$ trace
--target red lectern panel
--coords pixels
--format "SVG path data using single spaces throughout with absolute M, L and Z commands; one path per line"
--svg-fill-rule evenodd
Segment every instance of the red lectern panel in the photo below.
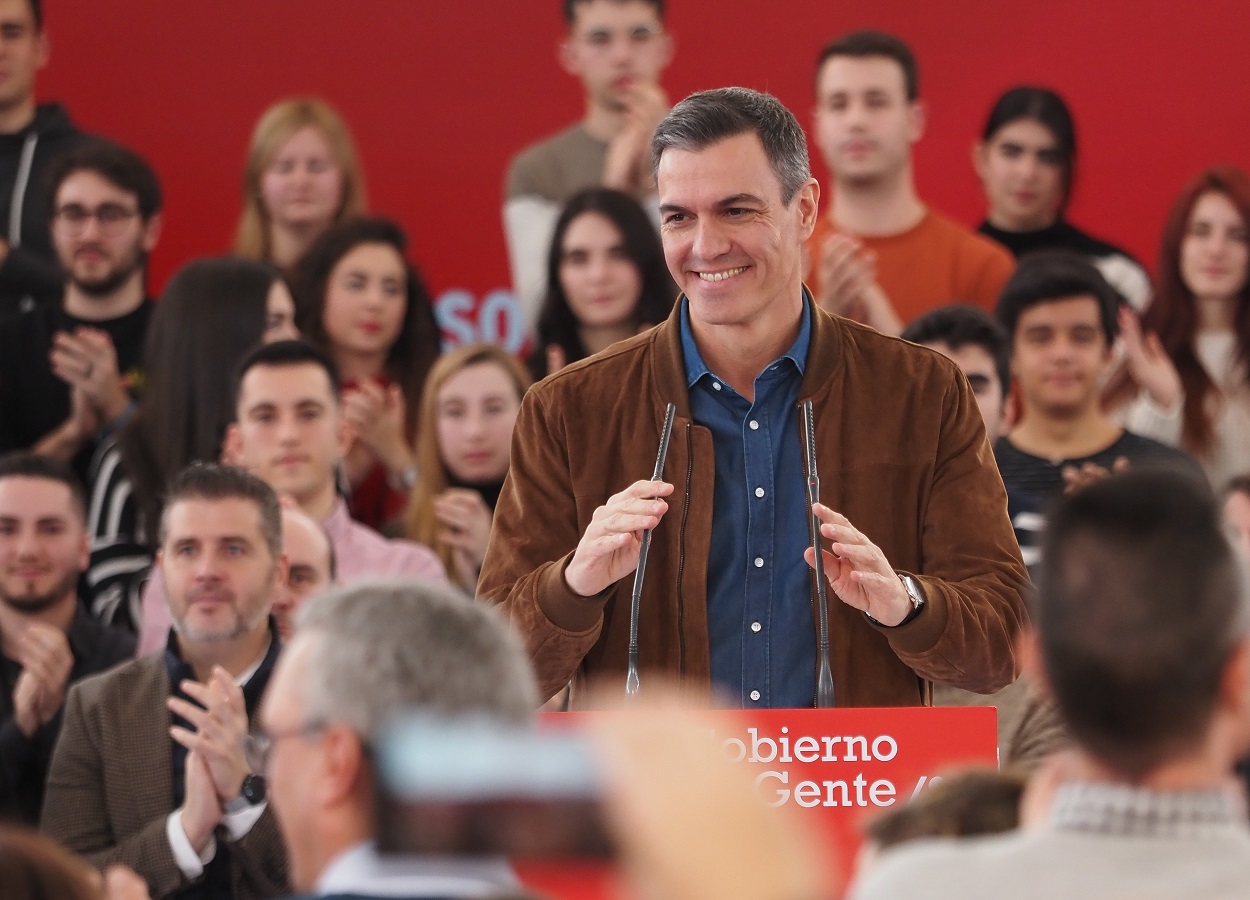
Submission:
M 751 769 L 759 795 L 770 805 L 791 807 L 828 836 L 830 851 L 840 858 L 842 871 L 849 874 L 859 842 L 858 823 L 863 817 L 904 802 L 948 769 L 974 764 L 997 766 L 996 710 L 990 707 L 918 708 L 804 709 L 729 711 L 713 714 L 722 751 L 729 759 Z M 582 900 L 625 896 L 615 890 L 611 872 L 600 866 L 525 863 L 516 866 L 526 884 L 547 896 Z M 543 719 L 556 727 L 572 725 L 581 717 L 619 713 L 549 714 Z

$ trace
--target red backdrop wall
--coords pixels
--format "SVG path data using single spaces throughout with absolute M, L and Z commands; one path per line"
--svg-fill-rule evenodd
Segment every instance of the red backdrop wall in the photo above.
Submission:
M 498 204 L 505 166 L 514 151 L 581 115 L 580 87 L 557 67 L 554 50 L 563 30 L 558 0 L 490 0 L 473 4 L 431 0 L 216 0 L 212 3 L 44 0 L 53 58 L 39 85 L 40 96 L 65 101 L 80 124 L 137 148 L 155 163 L 167 192 L 167 229 L 153 260 L 154 290 L 188 257 L 227 251 L 238 212 L 239 181 L 247 140 L 259 113 L 277 99 L 297 93 L 321 94 L 345 114 L 361 147 L 372 208 L 399 219 L 412 236 L 413 254 L 440 300 L 448 335 L 463 341 L 479 328 L 456 309 L 474 306 L 509 284 Z M 990 0 L 876 0 L 870 5 L 816 0 L 670 0 L 669 25 L 677 40 L 677 56 L 664 82 L 674 99 L 699 89 L 736 83 L 773 92 L 809 123 L 813 59 L 824 42 L 853 27 L 881 27 L 910 41 L 921 62 L 922 95 L 930 107 L 930 127 L 917 152 L 917 180 L 927 201 L 972 224 L 983 209 L 969 161 L 970 146 L 995 95 L 1015 83 L 1049 84 L 1067 97 L 1077 115 L 1081 156 L 1072 218 L 1096 233 L 1126 246 L 1152 268 L 1158 231 L 1172 194 L 1199 169 L 1214 162 L 1250 163 L 1250 118 L 1246 114 L 1246 85 L 1250 83 L 1250 19 L 1241 0 L 1056 0 L 1028 5 Z M 481 326 L 487 337 L 507 337 L 507 316 L 494 316 Z M 507 298 L 497 294 L 492 308 L 507 307 Z

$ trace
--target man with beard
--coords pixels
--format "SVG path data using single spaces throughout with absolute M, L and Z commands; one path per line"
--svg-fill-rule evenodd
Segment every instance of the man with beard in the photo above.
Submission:
M 196 463 L 179 474 L 171 484 L 161 525 L 156 567 L 169 603 L 173 626 L 164 653 L 150 654 L 72 688 L 66 700 L 65 725 L 51 764 L 41 826 L 54 838 L 98 867 L 124 863 L 146 879 L 152 897 L 250 899 L 284 893 L 287 862 L 274 819 L 265 801 L 263 777 L 245 760 L 244 740 L 278 655 L 279 639 L 269 613 L 275 590 L 287 577 L 287 561 L 281 549 L 281 517 L 276 495 L 265 483 L 236 467 Z
M 51 174 L 51 238 L 67 282 L 61 304 L 36 307 L 0 330 L 0 451 L 23 448 L 72 462 L 84 472 L 96 441 L 122 424 L 132 408 L 129 388 L 134 385 L 152 305 L 145 297 L 146 260 L 161 234 L 161 190 L 152 167 L 130 150 L 111 144 L 90 144 L 60 159 Z
M 89 538 L 85 525 L 85 503 L 81 487 L 65 463 L 25 453 L 0 457 L 0 817 L 37 825 L 46 775 L 59 729 L 65 692 L 70 684 L 129 658 L 134 650 L 134 636 L 97 623 L 78 603 L 76 588 L 79 575 L 86 565 Z

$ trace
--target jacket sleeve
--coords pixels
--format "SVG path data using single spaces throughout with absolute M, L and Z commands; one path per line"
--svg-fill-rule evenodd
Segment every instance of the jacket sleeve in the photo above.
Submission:
M 955 375 L 946 387 L 931 489 L 921 514 L 921 571 L 914 573 L 923 586 L 927 604 L 925 612 L 907 625 L 882 629 L 899 658 L 926 679 L 979 693 L 991 693 L 1011 683 L 1018 674 L 1013 647 L 1016 634 L 1027 620 L 1025 597 L 1030 585 L 1007 512 L 1006 495 L 975 399 L 964 377 Z
M 26 247 L 11 247 L 0 264 L 0 292 L 13 297 L 30 296 L 37 301 L 47 302 L 60 297 L 64 289 L 64 279 L 55 262 L 46 258 Z
M 127 865 L 147 881 L 152 897 L 162 897 L 179 887 L 185 880 L 176 863 L 166 835 L 166 821 L 170 810 L 162 810 L 140 830 L 119 843 L 115 841 L 106 805 L 101 740 L 98 725 L 90 713 L 79 685 L 70 688 L 66 701 L 63 728 L 54 753 L 45 795 L 41 826 L 52 838 L 100 869 L 115 863 Z
M 252 896 L 280 896 L 289 892 L 287 855 L 272 807 L 269 803 L 258 820 L 248 832 L 231 845 L 231 859 L 241 868 L 241 882 L 250 885 Z
M 536 672 L 542 697 L 547 699 L 566 685 L 598 638 L 603 622 L 603 601 L 574 594 L 564 582 L 564 570 L 579 541 L 585 524 L 579 514 L 563 430 L 563 420 L 553 411 L 546 391 L 530 390 L 523 401 L 513 433 L 509 471 L 498 502 L 478 589 L 481 599 L 501 606 L 525 640 Z

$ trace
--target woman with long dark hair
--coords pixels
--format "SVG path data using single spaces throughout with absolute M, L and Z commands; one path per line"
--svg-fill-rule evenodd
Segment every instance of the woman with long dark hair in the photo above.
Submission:
M 593 188 L 577 193 L 568 201 L 558 218 L 548 256 L 547 294 L 539 319 L 537 344 L 527 364 L 536 380 L 667 319 L 678 292 L 667 270 L 660 241 L 647 214 L 631 196 L 611 189 Z
M 1143 318 L 1143 329 L 1154 333 L 1178 372 L 1184 395 L 1178 444 L 1201 461 L 1213 485 L 1221 485 L 1233 476 L 1250 469 L 1250 232 L 1250 175 L 1232 166 L 1217 166 L 1201 173 L 1182 190 L 1170 211 L 1163 230 L 1154 299 Z
M 442 349 L 431 298 L 418 274 L 406 258 L 407 238 L 397 224 L 382 218 L 359 218 L 337 225 L 317 239 L 296 267 L 297 322 L 305 337 L 332 357 L 344 383 L 344 410 L 355 431 L 355 440 L 344 463 L 351 494 L 350 511 L 356 520 L 380 530 L 401 515 L 416 477 L 414 445 L 417 433 L 419 404 L 427 374 Z
M 219 459 L 226 427 L 235 415 L 230 373 L 244 353 L 259 342 L 297 337 L 292 296 L 277 269 L 259 262 L 230 258 L 194 260 L 173 275 L 154 311 L 146 338 L 142 398 L 132 419 L 98 450 L 91 464 L 89 526 L 94 540 L 88 574 L 93 612 L 104 621 L 137 629 L 140 594 L 154 557 L 165 488 L 174 475 L 191 462 Z
M 991 110 L 974 153 L 974 164 L 987 198 L 987 216 L 977 230 L 1005 246 L 1016 257 L 1033 250 L 1057 248 L 1074 250 L 1090 258 L 1106 278 L 1138 311 L 1150 301 L 1150 282 L 1146 271 L 1125 250 L 1090 235 L 1065 219 L 1074 184 L 1077 158 L 1076 126 L 1069 107 L 1059 94 L 1045 87 L 1019 86 L 1002 93 Z

